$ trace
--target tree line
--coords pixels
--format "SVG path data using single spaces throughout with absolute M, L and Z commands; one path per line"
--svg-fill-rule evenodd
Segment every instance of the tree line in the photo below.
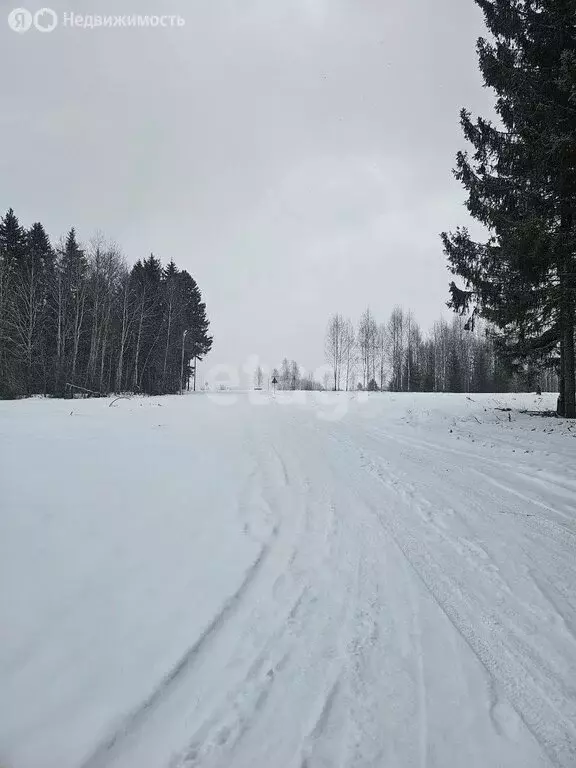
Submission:
M 387 322 L 379 323 L 370 309 L 365 310 L 355 330 L 351 320 L 338 313 L 331 317 L 326 328 L 325 341 L 326 361 L 332 372 L 330 388 L 337 391 L 354 389 L 404 391 L 447 392 L 500 392 L 540 388 L 554 391 L 558 383 L 555 372 L 532 361 L 513 366 L 509 360 L 502 357 L 487 328 L 477 322 L 473 329 L 459 316 L 455 316 L 450 324 L 445 320 L 437 321 L 428 333 L 424 334 L 411 312 L 395 306 Z
M 148 394 L 176 393 L 188 382 L 195 362 L 208 353 L 212 345 L 205 305 L 196 282 L 187 271 L 178 269 L 172 260 L 165 267 L 153 254 L 129 268 L 117 247 L 97 235 L 86 249 L 80 245 L 74 229 L 54 248 L 42 224 L 37 222 L 26 230 L 11 208 L 0 221 L 0 397 L 9 398 L 40 394 L 60 397 L 76 393 L 105 394 L 131 391 Z
M 313 375 L 305 372 L 295 360 L 288 360 L 288 358 L 284 358 L 280 367 L 273 368 L 270 375 L 268 383 L 268 388 L 272 387 L 279 390 L 290 391 L 306 391 L 321 390 L 324 388 L 320 382 L 316 381 Z M 255 374 L 254 382 L 257 387 L 261 388 L 264 383 L 264 373 L 259 365 Z M 272 383 L 276 380 L 276 384 Z
M 450 268 L 460 281 L 451 283 L 451 306 L 474 323 L 476 317 L 484 317 L 500 331 L 497 340 L 500 353 L 513 361 L 552 361 L 559 375 L 559 415 L 576 418 L 576 383 L 574 346 L 576 303 L 576 19 L 574 2 L 553 0 L 474 0 L 481 9 L 492 40 L 480 39 L 477 46 L 479 65 L 485 84 L 495 93 L 498 121 L 474 118 L 464 109 L 460 117 L 464 135 L 474 152 L 458 152 L 455 175 L 467 192 L 467 211 L 490 232 L 484 241 L 474 241 L 465 227 L 441 235 Z

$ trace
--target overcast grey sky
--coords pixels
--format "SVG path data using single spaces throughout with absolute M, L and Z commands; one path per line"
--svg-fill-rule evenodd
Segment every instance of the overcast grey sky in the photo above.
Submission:
M 91 30 L 59 27 L 49 34 L 11 32 L 5 18 L 15 4 L 0 0 L 4 19 L 0 33 L 2 88 L 0 179 L 0 209 L 12 206 L 26 225 L 41 219 L 54 240 L 74 224 L 84 242 L 98 229 L 119 243 L 129 263 L 153 252 L 165 262 L 172 258 L 196 278 L 206 299 L 215 341 L 210 363 L 240 363 L 254 353 L 273 365 L 285 355 L 310 368 L 323 364 L 323 332 L 330 312 L 340 311 L 355 321 L 367 305 L 384 321 L 396 302 L 412 309 L 425 327 L 443 312 L 449 278 L 437 233 L 466 221 L 462 191 L 451 175 L 456 150 L 465 147 L 457 119 L 462 105 L 485 114 L 493 103 L 477 72 L 475 40 L 483 31 L 482 17 L 473 0 L 119 0 L 46 1 L 58 14 L 180 14 L 187 23 L 181 28 Z M 34 12 L 43 4 L 20 3 Z

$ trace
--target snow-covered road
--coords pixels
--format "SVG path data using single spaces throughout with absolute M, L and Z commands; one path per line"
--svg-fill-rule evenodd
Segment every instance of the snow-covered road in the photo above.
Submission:
M 553 396 L 375 394 L 363 401 L 352 395 L 303 395 L 295 402 L 255 394 L 124 400 L 0 402 L 0 463 L 2 498 L 0 521 L 0 767 L 7 768 L 531 768 L 576 767 L 576 424 L 519 413 L 518 408 L 552 408 Z

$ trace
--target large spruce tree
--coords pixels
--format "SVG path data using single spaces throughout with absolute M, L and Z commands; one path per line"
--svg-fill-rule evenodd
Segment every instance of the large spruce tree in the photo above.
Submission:
M 22 380 L 22 363 L 15 338 L 17 334 L 15 313 L 16 307 L 14 296 L 24 264 L 26 249 L 26 233 L 11 207 L 0 221 L 0 397 L 14 397 L 24 393 L 24 384 Z
M 49 356 L 53 350 L 53 326 L 50 322 L 52 315 L 50 302 L 54 281 L 55 255 L 42 224 L 38 222 L 33 224 L 26 234 L 25 253 L 21 261 L 18 275 L 13 292 L 14 309 L 13 313 L 14 321 L 13 325 L 14 339 L 20 352 L 20 359 L 24 362 L 26 373 L 26 393 L 45 392 L 47 387 L 49 371 Z
M 513 357 L 557 354 L 560 350 L 561 410 L 565 416 L 576 417 L 574 343 L 576 220 L 576 0 L 474 0 L 482 10 L 494 41 L 478 40 L 479 64 L 486 84 L 496 92 L 497 123 L 480 118 L 474 121 L 465 109 L 461 115 L 462 130 L 474 149 L 472 157 L 465 153 L 458 153 L 456 175 L 468 192 L 467 210 L 491 232 L 486 242 L 474 242 L 465 228 L 442 236 L 451 271 L 464 279 L 464 289 L 451 283 L 451 307 L 460 312 L 480 313 L 502 330 L 502 347 Z
M 183 270 L 179 275 L 179 279 L 183 310 L 183 325 L 191 330 L 190 337 L 187 341 L 191 359 L 203 359 L 211 349 L 213 341 L 212 337 L 208 334 L 209 324 L 206 313 L 206 306 L 202 299 L 200 290 L 196 282 L 187 271 Z

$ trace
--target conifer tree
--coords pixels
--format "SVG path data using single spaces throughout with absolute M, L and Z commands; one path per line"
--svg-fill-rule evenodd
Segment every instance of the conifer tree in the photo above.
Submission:
M 474 242 L 465 228 L 442 236 L 451 271 L 464 280 L 464 290 L 451 283 L 451 306 L 457 311 L 483 315 L 502 330 L 501 347 L 517 358 L 561 352 L 561 406 L 566 416 L 576 417 L 574 347 L 576 190 L 576 104 L 573 97 L 576 92 L 576 5 L 574 0 L 474 0 L 482 10 L 494 41 L 478 40 L 479 65 L 486 85 L 496 91 L 499 125 L 479 117 L 475 122 L 468 111 L 462 110 L 461 122 L 465 136 L 474 148 L 474 156 L 458 153 L 456 175 L 468 193 L 467 206 L 470 214 L 490 230 L 490 236 L 485 243 Z
M 76 394 L 103 394 L 131 390 L 151 394 L 176 393 L 181 385 L 182 339 L 186 341 L 185 350 L 186 370 L 190 372 L 190 360 L 203 358 L 210 350 L 212 343 L 206 309 L 198 285 L 186 271 L 180 272 L 173 260 L 163 269 L 160 260 L 153 255 L 128 270 L 118 248 L 97 235 L 86 254 L 79 244 L 74 229 L 70 230 L 56 254 L 41 223 L 36 223 L 26 232 L 11 209 L 0 221 L 0 317 L 0 397 L 16 397 L 38 393 L 61 396 Z
M 213 339 L 209 334 L 209 323 L 206 312 L 206 306 L 202 299 L 200 290 L 196 282 L 187 271 L 183 270 L 178 276 L 179 288 L 183 311 L 183 326 L 187 331 L 185 349 L 185 363 L 188 368 L 192 360 L 196 361 L 201 360 L 209 353 L 212 347 Z
M 75 231 L 73 227 L 67 235 L 60 259 L 59 266 L 59 312 L 60 316 L 59 331 L 59 359 L 60 387 L 63 392 L 66 384 L 76 385 L 79 371 L 79 364 L 80 346 L 83 338 L 87 291 L 87 279 L 88 266 L 84 251 L 78 244 Z
M 172 259 L 163 272 L 164 312 L 165 335 L 164 342 L 164 353 L 162 379 L 162 386 L 164 391 L 170 391 L 169 381 L 174 382 L 177 364 L 174 353 L 178 338 L 178 325 L 176 311 L 179 304 L 179 296 L 178 271 Z
M 25 390 L 28 395 L 40 391 L 45 391 L 49 350 L 51 345 L 50 330 L 50 322 L 49 287 L 52 283 L 54 272 L 54 254 L 47 235 L 41 223 L 35 223 L 26 234 L 25 249 L 20 259 L 12 291 L 11 333 L 18 360 L 24 367 Z
M 18 368 L 14 339 L 14 290 L 19 272 L 24 262 L 26 247 L 26 233 L 11 207 L 0 221 L 0 397 L 13 397 L 21 394 L 22 388 Z
M 11 270 L 14 271 L 22 266 L 24 262 L 26 254 L 26 233 L 11 207 L 0 221 L 0 247 L 3 258 Z

